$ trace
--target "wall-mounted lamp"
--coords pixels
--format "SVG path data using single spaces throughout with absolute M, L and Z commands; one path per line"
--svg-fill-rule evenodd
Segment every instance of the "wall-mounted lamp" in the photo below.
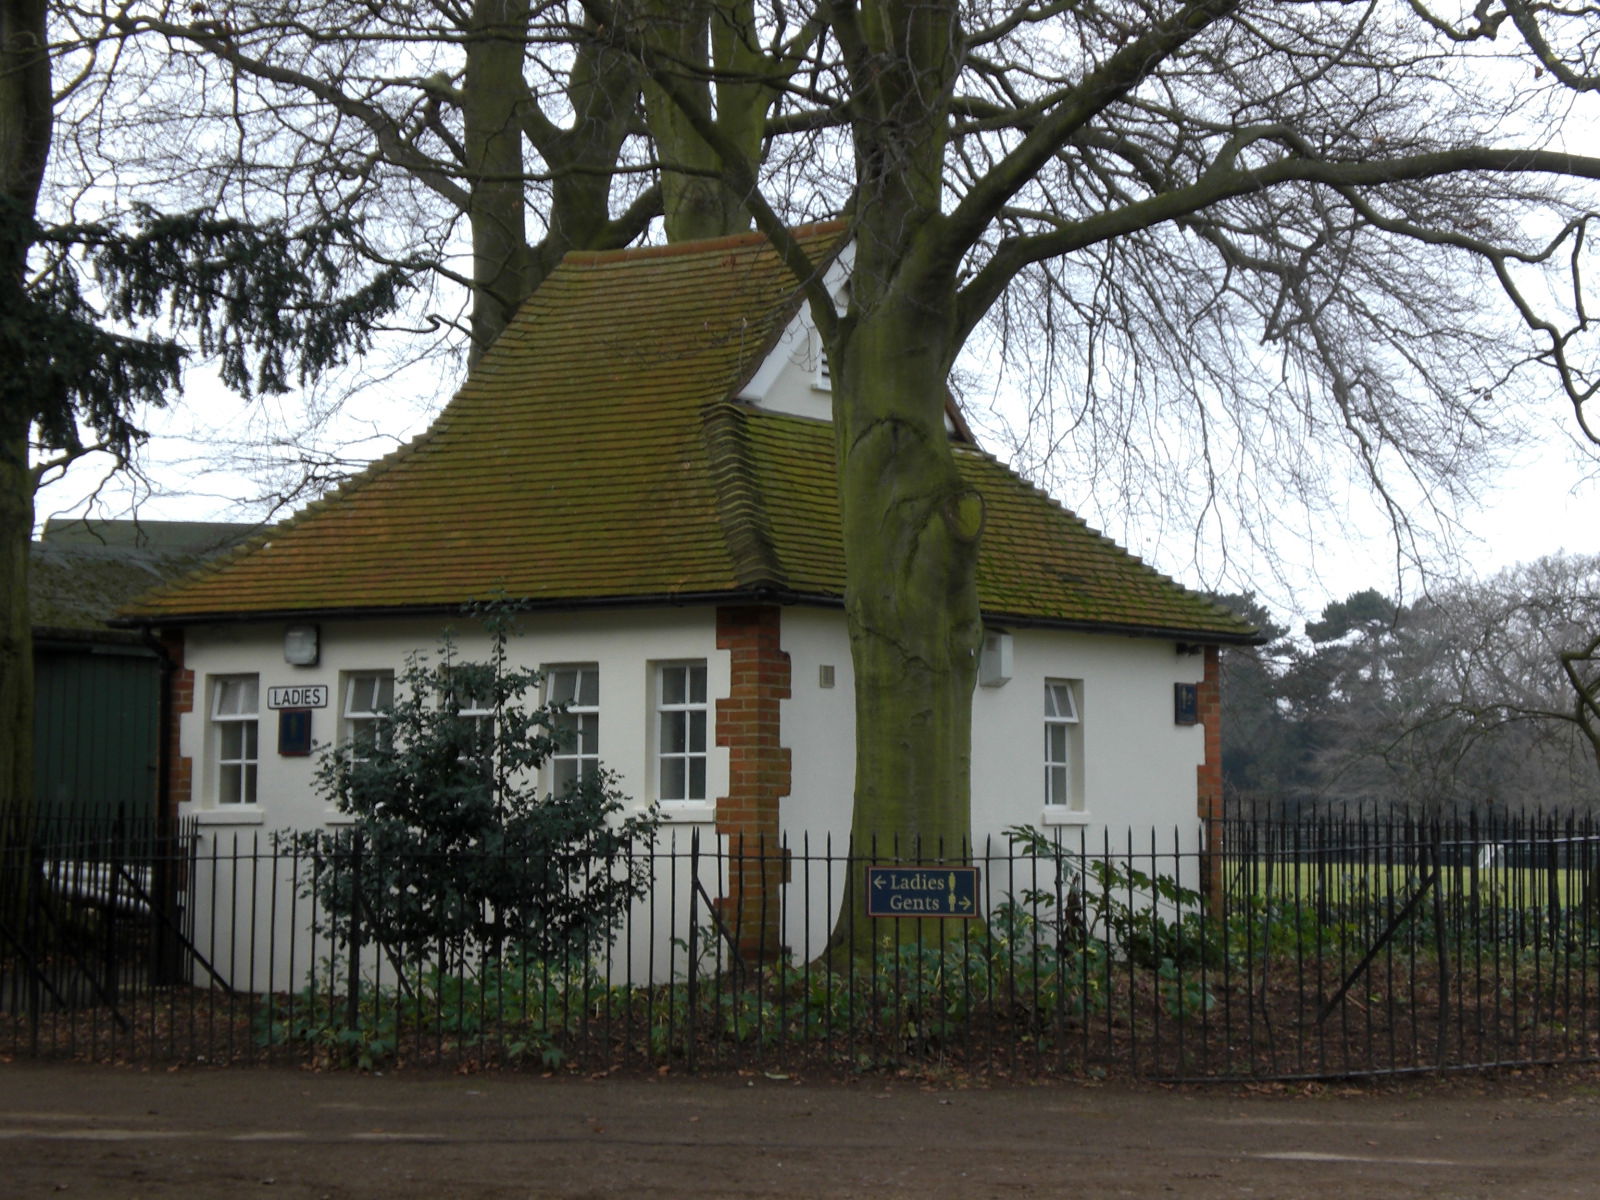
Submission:
M 1013 675 L 1013 643 L 1011 634 L 1002 631 L 985 630 L 979 661 L 979 685 L 986 687 L 999 687 L 1008 682 Z
M 286 627 L 284 636 L 283 651 L 285 663 L 296 666 L 315 666 L 319 663 L 320 649 L 319 627 L 315 625 L 298 625 Z

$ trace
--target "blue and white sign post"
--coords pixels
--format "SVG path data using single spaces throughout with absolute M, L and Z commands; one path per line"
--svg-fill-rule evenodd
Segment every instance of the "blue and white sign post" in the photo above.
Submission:
M 869 866 L 867 870 L 867 913 L 872 917 L 972 918 L 979 915 L 978 894 L 979 870 L 975 867 L 925 867 Z

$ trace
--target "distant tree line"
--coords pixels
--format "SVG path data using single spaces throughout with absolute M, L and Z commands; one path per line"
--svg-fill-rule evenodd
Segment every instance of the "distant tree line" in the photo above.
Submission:
M 1371 588 L 1328 604 L 1298 637 L 1277 622 L 1253 594 L 1217 596 L 1218 601 L 1253 620 L 1269 639 L 1263 646 L 1224 651 L 1223 783 L 1230 810 L 1239 813 L 1361 807 L 1423 815 L 1506 809 L 1589 809 L 1600 802 L 1600 556 L 1558 555 L 1515 567 L 1484 581 L 1454 585 L 1404 605 Z

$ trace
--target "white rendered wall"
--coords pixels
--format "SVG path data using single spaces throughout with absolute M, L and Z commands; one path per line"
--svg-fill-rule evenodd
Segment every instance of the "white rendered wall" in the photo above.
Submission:
M 1177 654 L 1173 641 L 1016 629 L 1012 676 L 1002 687 L 978 687 L 973 698 L 973 833 L 988 903 L 1039 881 L 1015 878 L 1004 864 L 982 862 L 987 847 L 1002 859 L 1008 825 L 1038 826 L 1073 849 L 1148 852 L 1153 828 L 1162 854 L 1197 848 L 1196 769 L 1204 757 L 1204 729 L 1173 723 L 1173 684 L 1201 682 L 1203 657 Z M 322 827 L 338 819 L 314 794 L 314 759 L 278 756 L 276 715 L 264 707 L 269 686 L 323 684 L 329 688 L 329 706 L 314 713 L 314 739 L 327 744 L 337 739 L 343 673 L 400 668 L 411 651 L 435 653 L 446 622 L 365 620 L 323 624 L 319 665 L 300 669 L 282 662 L 283 623 L 192 628 L 186 633 L 185 662 L 195 673 L 195 712 L 181 716 L 182 753 L 194 760 L 194 799 L 179 810 L 205 826 L 201 855 L 217 857 L 197 878 L 196 910 L 203 929 L 218 920 L 218 941 L 202 950 L 218 963 L 247 962 L 240 947 L 276 945 L 270 984 L 297 987 L 320 953 L 306 930 L 308 911 L 289 916 L 285 901 L 296 886 L 280 866 L 275 905 L 282 915 L 275 929 L 259 917 L 274 883 L 260 868 L 274 832 Z M 781 703 L 782 744 L 791 751 L 791 791 L 780 803 L 780 831 L 793 857 L 785 904 L 783 941 L 798 954 L 820 952 L 840 900 L 845 874 L 822 861 L 848 847 L 854 772 L 853 675 L 843 614 L 839 610 L 787 607 L 781 616 L 782 646 L 790 656 L 791 697 Z M 516 663 L 534 666 L 597 662 L 601 687 L 600 756 L 630 797 L 650 801 L 653 663 L 705 659 L 710 713 L 730 689 L 729 655 L 715 649 L 715 609 L 707 607 L 524 616 L 510 651 Z M 217 805 L 217 771 L 207 715 L 215 675 L 258 674 L 261 697 L 257 806 Z M 660 978 L 683 966 L 671 939 L 686 940 L 691 919 L 705 928 L 710 914 L 693 908 L 687 859 L 658 858 L 658 880 L 675 901 L 636 907 L 612 965 L 636 979 Z M 1044 680 L 1073 681 L 1081 722 L 1080 809 L 1046 808 L 1043 795 Z M 710 804 L 669 810 L 658 848 L 686 851 L 690 834 L 700 834 L 700 878 L 710 896 L 726 895 L 725 840 L 715 835 Z M 728 791 L 728 757 L 712 736 L 708 748 L 708 798 Z M 466 620 L 456 620 L 458 652 L 481 658 L 487 639 Z M 1170 860 L 1135 864 L 1154 873 L 1176 873 Z M 269 979 L 239 976 L 238 986 L 265 986 Z
M 329 707 L 313 711 L 313 739 L 320 745 L 338 740 L 342 679 L 350 672 L 393 670 L 398 676 L 408 655 L 417 651 L 436 657 L 445 628 L 453 629 L 459 654 L 469 660 L 487 655 L 487 636 L 468 617 L 445 621 L 376 619 L 322 623 L 320 661 L 316 667 L 292 667 L 282 660 L 283 622 L 192 627 L 186 631 L 185 665 L 195 672 L 195 710 L 180 717 L 181 753 L 193 759 L 193 800 L 180 808 L 180 816 L 197 816 L 202 823 L 253 826 L 267 830 L 313 828 L 337 816 L 315 797 L 314 758 L 287 757 L 277 754 L 277 715 L 265 709 L 270 686 L 326 685 Z M 534 667 L 578 663 L 598 663 L 601 692 L 600 758 L 605 766 L 619 774 L 623 793 L 643 803 L 654 799 L 648 732 L 652 726 L 653 665 L 662 661 L 705 660 L 711 724 L 715 699 L 729 690 L 729 655 L 715 648 L 715 611 L 710 606 L 568 614 L 523 614 L 508 649 L 514 664 Z M 218 774 L 208 718 L 212 678 L 256 673 L 260 684 L 258 804 L 246 806 L 217 803 Z M 708 797 L 713 799 L 727 790 L 728 752 L 708 745 Z M 710 804 L 668 812 L 668 818 L 710 818 Z
M 1040 829 L 1072 851 L 1130 853 L 1142 872 L 1180 876 L 1191 887 L 1198 845 L 1197 768 L 1204 760 L 1204 728 L 1174 724 L 1174 684 L 1202 682 L 1204 656 L 1179 654 L 1173 640 L 1016 629 L 1012 678 L 1000 687 L 977 687 L 973 701 L 972 794 L 974 847 L 985 870 L 983 885 L 990 901 L 1055 880 L 1017 879 L 1001 861 L 1011 852 L 1005 829 L 1022 824 Z M 788 608 L 782 614 L 783 645 L 791 659 L 791 698 L 783 703 L 783 744 L 792 750 L 792 792 L 781 803 L 782 832 L 794 858 L 789 903 L 785 910 L 785 942 L 798 953 L 824 945 L 841 897 L 842 871 L 827 872 L 820 860 L 828 846 L 839 856 L 848 846 L 854 773 L 853 678 L 843 614 L 838 611 Z M 1044 680 L 1072 680 L 1081 716 L 1078 807 L 1064 809 L 1044 803 Z M 819 668 L 833 666 L 834 688 L 819 686 Z M 810 920 L 796 899 L 810 890 Z M 1148 859 L 1154 830 L 1157 858 Z M 1174 849 L 1187 855 L 1179 866 Z
M 320 661 L 316 667 L 291 667 L 283 661 L 284 622 L 193 627 L 186 630 L 185 665 L 195 672 L 195 711 L 180 716 L 181 753 L 193 760 L 193 798 L 178 813 L 199 820 L 203 832 L 191 897 L 202 953 L 231 985 L 249 990 L 302 988 L 333 950 L 327 940 L 312 934 L 312 909 L 294 862 L 274 850 L 276 834 L 340 825 L 341 816 L 317 798 L 314 783 L 316 757 L 288 757 L 277 754 L 277 714 L 266 708 L 268 687 L 325 684 L 329 707 L 313 711 L 313 738 L 320 746 L 338 740 L 342 680 L 347 672 L 402 669 L 407 655 L 419 651 L 436 657 L 444 629 L 453 629 L 458 653 L 468 659 L 486 656 L 488 637 L 468 617 L 447 621 L 373 619 L 322 623 Z M 652 752 L 654 663 L 703 659 L 707 665 L 708 732 L 707 801 L 728 791 L 728 753 L 714 744 L 715 701 L 729 692 L 729 654 L 715 648 L 715 609 L 707 606 L 570 614 L 524 614 L 508 650 L 515 664 L 537 667 L 578 663 L 599 664 L 601 719 L 599 751 L 603 765 L 619 774 L 621 791 L 641 805 L 653 800 Z M 706 926 L 709 916 L 696 908 L 687 856 L 691 832 L 699 832 L 702 855 L 699 874 L 709 895 L 722 895 L 720 843 L 710 823 L 713 805 L 665 805 L 655 870 L 662 893 L 684 898 L 685 904 L 636 905 L 613 953 L 612 971 L 641 980 L 679 973 L 691 921 Z M 209 712 L 214 677 L 242 673 L 260 677 L 258 803 L 250 806 L 217 803 L 218 772 Z M 363 974 L 381 979 L 388 969 L 376 953 Z

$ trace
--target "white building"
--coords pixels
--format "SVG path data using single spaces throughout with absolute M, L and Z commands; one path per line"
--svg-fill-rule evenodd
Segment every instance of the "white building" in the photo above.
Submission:
M 462 605 L 502 597 L 526 602 L 512 653 L 580 701 L 594 733 L 591 749 L 640 802 L 657 801 L 670 835 L 698 829 L 703 843 L 844 849 L 853 780 L 853 708 L 826 372 L 791 279 L 760 237 L 749 236 L 666 248 L 570 255 L 528 302 L 427 433 L 235 554 L 143 601 L 125 619 L 159 631 L 182 667 L 175 675 L 166 769 L 172 805 L 214 833 L 303 829 L 339 819 L 316 798 L 306 742 L 335 743 L 379 704 L 408 653 L 432 649 L 449 626 L 466 656 L 484 642 Z M 979 586 L 989 634 L 973 717 L 973 833 L 979 841 L 1017 823 L 1084 831 L 1197 827 L 1221 806 L 1216 648 L 1254 638 L 1242 622 L 1139 562 L 979 450 L 950 404 L 950 428 L 960 467 L 988 504 Z M 787 912 L 783 939 L 798 946 L 800 912 Z M 840 235 L 831 225 L 803 232 L 817 246 Z M 828 916 L 813 899 L 811 945 Z M 664 744 L 664 728 L 687 730 L 686 746 Z

